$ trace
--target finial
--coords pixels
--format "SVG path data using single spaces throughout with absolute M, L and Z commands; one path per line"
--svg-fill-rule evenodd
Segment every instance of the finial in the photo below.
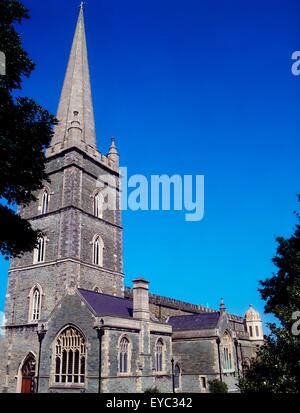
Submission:
M 226 311 L 226 307 L 225 306 L 223 296 L 221 299 L 220 306 L 219 308 L 221 313 L 224 313 Z
M 109 154 L 118 154 L 116 146 L 116 139 L 117 138 L 113 137 L 111 139 L 111 145 L 109 150 Z
M 107 155 L 109 159 L 113 161 L 118 163 L 119 157 L 115 142 L 115 137 L 112 137 L 111 140 L 111 145 L 109 149 L 108 155 Z
M 79 6 L 80 10 L 84 10 L 83 9 L 86 4 L 85 2 L 81 1 L 80 5 Z

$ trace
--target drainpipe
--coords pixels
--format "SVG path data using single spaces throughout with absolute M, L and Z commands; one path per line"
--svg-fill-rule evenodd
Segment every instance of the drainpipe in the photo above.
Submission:
M 104 326 L 104 321 L 102 318 L 100 321 L 100 326 L 93 327 L 96 329 L 99 342 L 99 361 L 98 380 L 98 393 L 101 393 L 102 372 L 102 336 L 104 335 L 103 324 Z
M 38 330 L 37 332 L 39 344 L 38 364 L 38 366 L 36 380 L 36 387 L 35 392 L 38 393 L 39 387 L 40 366 L 41 360 L 41 356 L 42 342 L 46 334 L 46 331 L 44 327 L 44 324 L 41 325 L 41 330 Z
M 174 368 L 174 358 L 171 359 L 172 369 L 172 392 L 175 393 L 175 383 Z
M 220 345 L 221 341 L 219 337 L 217 337 L 216 342 L 217 344 L 218 354 L 219 370 L 220 382 L 222 382 L 222 375 L 221 364 L 220 349 Z
M 238 341 L 236 337 L 234 340 L 234 342 L 236 354 L 237 370 L 238 378 L 240 378 L 239 362 L 238 351 Z
M 243 354 L 242 347 L 241 343 L 239 343 L 240 351 L 241 358 L 242 374 L 244 373 L 244 359 Z

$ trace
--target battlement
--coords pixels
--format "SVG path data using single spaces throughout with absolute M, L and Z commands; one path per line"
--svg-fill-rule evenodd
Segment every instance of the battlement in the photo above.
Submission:
M 177 312 L 181 314 L 188 314 L 209 313 L 218 312 L 218 310 L 215 310 L 202 305 L 200 305 L 189 303 L 179 300 L 168 297 L 158 295 L 149 293 L 149 300 L 150 306 L 162 307 L 170 309 L 175 310 L 175 314 L 173 311 L 170 315 L 176 315 Z M 243 317 L 237 315 L 229 314 L 228 315 L 229 320 L 235 323 L 243 324 Z M 132 288 L 128 287 L 125 287 L 124 292 L 124 297 L 127 298 L 132 299 Z
M 243 323 L 244 321 L 243 317 L 235 315 L 229 314 L 228 315 L 229 320 L 234 322 Z
M 96 148 L 88 144 L 83 141 L 80 142 L 80 144 L 66 141 L 65 143 L 58 143 L 47 148 L 46 153 L 47 158 L 58 155 L 62 152 L 71 148 L 76 148 L 104 166 L 114 171 L 118 172 L 118 164 L 99 152 Z
M 189 313 L 217 312 L 216 310 L 200 305 L 188 303 L 183 301 L 150 293 L 149 296 L 149 302 L 154 305 L 159 306 L 165 307 Z M 125 298 L 132 298 L 132 289 L 129 287 L 125 287 L 124 294 Z

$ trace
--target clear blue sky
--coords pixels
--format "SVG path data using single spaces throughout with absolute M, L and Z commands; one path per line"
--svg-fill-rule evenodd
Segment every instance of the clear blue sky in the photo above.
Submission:
M 205 174 L 205 219 L 196 223 L 185 222 L 182 214 L 161 212 L 127 212 L 123 213 L 125 277 L 127 286 L 136 275 L 150 279 L 152 292 L 192 302 L 217 307 L 222 295 L 230 312 L 243 314 L 250 302 L 262 312 L 263 304 L 257 291 L 258 281 L 271 275 L 273 270 L 271 259 L 275 251 L 275 235 L 290 235 L 296 221 L 291 211 L 297 208 L 296 194 L 299 190 L 300 77 L 291 75 L 291 53 L 300 49 L 300 1 L 256 0 L 125 0 L 88 0 L 85 15 L 99 151 L 106 153 L 110 136 L 116 135 L 122 166 L 129 167 L 129 173 L 154 174 Z M 55 114 L 78 12 L 78 0 L 63 2 L 56 0 L 40 1 L 28 0 L 32 18 L 20 27 L 24 45 L 38 66 L 30 79 L 25 81 L 22 93 L 30 95 Z M 0 310 L 3 309 L 8 265 L 1 259 Z

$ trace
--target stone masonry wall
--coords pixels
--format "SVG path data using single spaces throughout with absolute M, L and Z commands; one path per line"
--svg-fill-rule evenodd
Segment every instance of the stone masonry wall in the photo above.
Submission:
M 37 282 L 43 288 L 43 316 L 47 316 L 57 302 L 68 288 L 78 286 L 89 289 L 98 286 L 104 293 L 123 296 L 123 281 L 122 232 L 120 211 L 104 211 L 104 220 L 99 219 L 93 216 L 93 195 L 96 189 L 99 176 L 106 180 L 106 175 L 110 172 L 118 187 L 118 175 L 114 172 L 107 170 L 100 164 L 76 150 L 72 150 L 48 159 L 47 168 L 49 175 L 50 182 L 44 183 L 50 194 L 49 211 L 46 215 L 41 215 L 40 203 L 42 191 L 38 194 L 38 200 L 20 211 L 21 215 L 31 219 L 32 227 L 41 229 L 46 234 L 46 243 L 45 262 L 41 264 L 33 264 L 33 253 L 26 253 L 21 258 L 13 259 L 10 267 L 6 308 L 6 317 L 9 323 L 18 324 L 28 323 L 28 293 Z M 96 234 L 101 236 L 104 242 L 104 253 L 103 268 L 93 265 L 93 250 L 92 239 Z
M 12 325 L 21 325 L 28 324 L 30 299 L 29 295 L 32 288 L 38 284 L 42 289 L 43 294 L 41 304 L 41 319 L 45 320 L 58 302 L 66 293 L 67 289 L 79 287 L 91 290 L 96 286 L 111 295 L 119 295 L 123 284 L 123 275 L 114 273 L 71 261 L 63 261 L 47 265 L 43 265 L 10 273 L 7 293 L 6 308 L 6 316 L 7 324 Z
M 98 372 L 99 358 L 97 333 L 94 328 L 95 318 L 75 292 L 75 295 L 67 295 L 55 310 L 47 324 L 48 329 L 42 345 L 39 392 L 43 393 L 52 392 L 79 392 L 84 389 L 87 392 L 97 392 L 98 386 Z M 58 334 L 66 325 L 73 325 L 81 331 L 86 339 L 87 346 L 86 371 L 87 378 L 86 381 L 86 386 L 66 386 L 62 387 L 54 383 L 53 376 L 54 369 L 53 350 L 53 345 Z
M 26 326 L 10 329 L 6 329 L 4 338 L 1 345 L 4 350 L 5 358 L 2 362 L 3 363 L 4 375 L 0 377 L 0 393 L 2 392 L 15 393 L 16 391 L 20 391 L 20 376 L 19 371 L 22 364 L 25 359 L 30 352 L 37 357 L 38 351 L 37 325 L 33 325 L 31 326 Z
M 46 246 L 45 259 L 43 263 L 33 264 L 33 252 L 24 254 L 21 258 L 12 259 L 10 266 L 5 310 L 7 325 L 13 326 L 3 341 L 6 348 L 10 336 L 9 350 L 12 358 L 11 365 L 14 376 L 16 367 L 32 348 L 36 351 L 36 325 L 29 324 L 29 294 L 32 288 L 38 284 L 42 290 L 42 298 L 41 319 L 45 320 L 62 297 L 71 289 L 78 287 L 89 289 L 98 287 L 102 292 L 123 297 L 123 261 L 121 215 L 119 209 L 119 177 L 117 172 L 92 159 L 79 150 L 71 149 L 49 158 L 46 167 L 50 182 L 44 182 L 50 196 L 48 213 L 41 215 L 41 199 L 43 190 L 36 194 L 38 200 L 25 207 L 21 207 L 19 211 L 20 215 L 30 220 L 34 228 L 42 230 L 46 237 Z M 111 211 L 104 211 L 103 219 L 96 218 L 93 214 L 93 196 L 98 188 L 99 182 L 112 186 L 112 190 L 117 194 L 117 210 Z M 104 258 L 103 267 L 95 266 L 92 259 L 92 246 L 91 242 L 95 234 L 100 235 L 104 242 Z M 9 390 L 15 391 L 15 380 L 9 375 Z

